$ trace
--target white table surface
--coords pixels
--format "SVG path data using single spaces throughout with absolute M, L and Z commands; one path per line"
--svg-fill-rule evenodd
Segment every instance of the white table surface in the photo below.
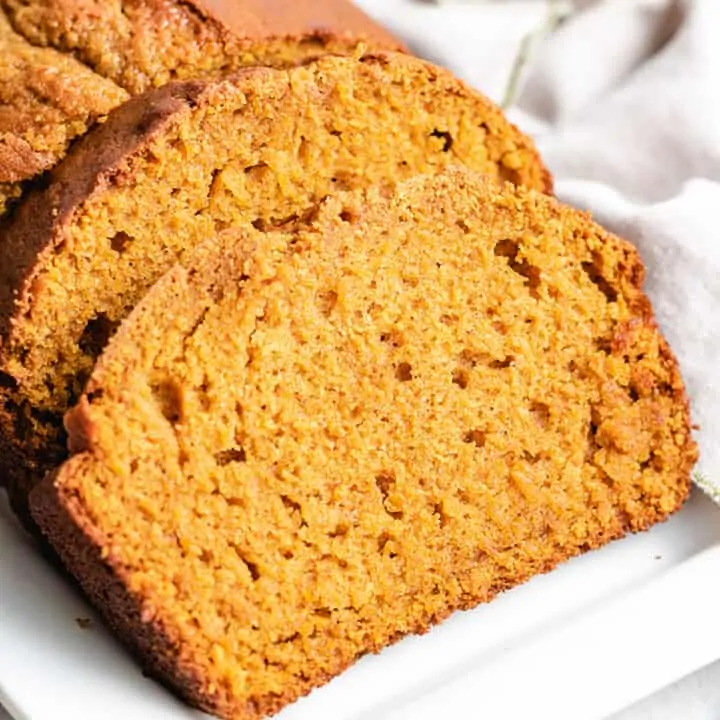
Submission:
M 610 720 L 718 720 L 720 716 L 720 662 L 717 662 L 653 696 L 614 716 Z M 0 705 L 0 720 L 13 720 L 7 712 Z M 68 716 L 64 713 L 58 714 L 58 720 L 63 720 Z

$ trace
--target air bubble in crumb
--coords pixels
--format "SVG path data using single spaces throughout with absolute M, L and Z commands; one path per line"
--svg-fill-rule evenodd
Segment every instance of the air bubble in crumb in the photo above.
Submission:
M 409 381 L 413 379 L 412 368 L 410 364 L 406 362 L 402 362 L 397 366 L 395 375 L 397 379 L 401 382 L 405 382 Z

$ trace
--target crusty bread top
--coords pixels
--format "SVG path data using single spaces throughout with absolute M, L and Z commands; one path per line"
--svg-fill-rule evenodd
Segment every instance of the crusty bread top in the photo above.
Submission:
M 250 227 L 224 231 L 163 277 L 126 320 L 99 359 L 81 403 L 66 418 L 73 457 L 32 493 L 33 515 L 82 584 L 153 670 L 199 706 L 232 718 L 255 718 L 272 711 L 333 676 L 361 655 L 481 601 L 575 554 L 663 519 L 684 501 L 695 456 L 684 390 L 675 360 L 655 325 L 648 299 L 641 293 L 642 266 L 634 248 L 593 224 L 588 217 L 536 192 L 501 188 L 459 169 L 438 177 L 412 179 L 388 199 L 378 190 L 333 196 L 289 232 L 261 234 Z
M 328 52 L 348 52 L 362 42 L 372 49 L 403 50 L 402 43 L 373 21 L 349 0 L 117 0 L 0 0 L 15 28 L 34 44 L 53 47 L 72 54 L 102 76 L 111 79 L 134 95 L 172 80 L 212 75 L 252 64 L 291 65 L 303 58 Z
M 241 0 L 191 0 L 190 4 L 196 7 L 198 11 L 214 19 L 239 36 L 257 37 L 280 36 L 293 36 L 300 37 L 314 33 L 347 37 L 363 37 L 375 43 L 380 43 L 389 49 L 398 47 L 400 42 L 385 29 L 373 21 L 350 0 L 272 0 Z
M 0 9 L 0 217 L 4 211 L 6 201 L 20 194 L 20 184 L 52 166 L 62 157 L 71 141 L 128 97 L 128 93 L 110 81 L 98 76 L 75 59 L 51 48 L 35 47 L 13 30 L 5 14 Z
M 62 42 L 73 43 L 72 28 L 77 39 L 83 37 L 92 24 L 99 33 L 116 32 L 132 40 L 134 35 L 142 32 L 141 19 L 150 28 L 165 24 L 176 25 L 193 23 L 193 14 L 205 22 L 216 23 L 218 28 L 242 38 L 294 37 L 299 39 L 315 33 L 343 37 L 365 38 L 390 48 L 396 48 L 401 44 L 387 30 L 376 23 L 350 0 L 123 0 L 119 2 L 108 2 L 104 0 L 0 0 L 0 5 L 6 9 L 17 27 L 35 41 L 50 44 Z

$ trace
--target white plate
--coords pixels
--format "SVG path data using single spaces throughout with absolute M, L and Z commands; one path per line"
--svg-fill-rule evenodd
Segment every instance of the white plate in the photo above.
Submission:
M 423 637 L 410 637 L 377 656 L 363 658 L 352 670 L 278 715 L 278 720 L 414 720 L 453 718 L 598 720 L 720 657 L 720 623 L 712 622 L 720 605 L 720 509 L 696 490 L 687 506 L 667 523 L 574 560 L 473 611 L 458 614 Z M 0 506 L 0 701 L 20 720 L 177 720 L 200 717 L 155 683 L 143 677 L 139 668 L 95 619 L 95 615 L 41 557 Z M 76 619 L 93 618 L 92 626 L 83 630 Z

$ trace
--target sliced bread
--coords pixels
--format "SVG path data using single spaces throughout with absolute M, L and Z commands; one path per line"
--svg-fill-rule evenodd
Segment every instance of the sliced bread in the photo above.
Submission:
M 443 70 L 405 54 L 358 57 L 328 57 L 288 70 L 261 68 L 246 69 L 231 79 L 175 83 L 132 99 L 112 113 L 106 123 L 80 140 L 44 187 L 23 200 L 0 243 L 0 475 L 4 475 L 14 506 L 23 513 L 31 483 L 66 456 L 61 416 L 79 395 L 96 358 L 115 327 L 157 278 L 193 247 L 219 230 L 251 222 L 261 231 L 298 217 L 330 191 L 374 185 L 388 187 L 419 172 L 435 173 L 452 164 L 462 164 L 498 180 L 550 191 L 550 179 L 531 142 L 509 123 L 494 105 Z
M 329 680 L 366 652 L 375 652 L 406 634 L 424 631 L 456 609 L 472 607 L 568 558 L 667 518 L 687 497 L 696 450 L 691 438 L 687 402 L 675 359 L 654 323 L 651 305 L 641 291 L 643 268 L 634 249 L 578 213 L 538 193 L 499 187 L 462 171 L 412 180 L 387 199 L 375 190 L 331 197 L 292 231 L 263 234 L 253 229 L 221 231 L 216 242 L 197 248 L 153 287 L 102 353 L 80 404 L 66 416 L 72 457 L 31 493 L 32 514 L 63 560 L 124 640 L 139 653 L 147 667 L 197 706 L 234 720 L 261 718 Z

